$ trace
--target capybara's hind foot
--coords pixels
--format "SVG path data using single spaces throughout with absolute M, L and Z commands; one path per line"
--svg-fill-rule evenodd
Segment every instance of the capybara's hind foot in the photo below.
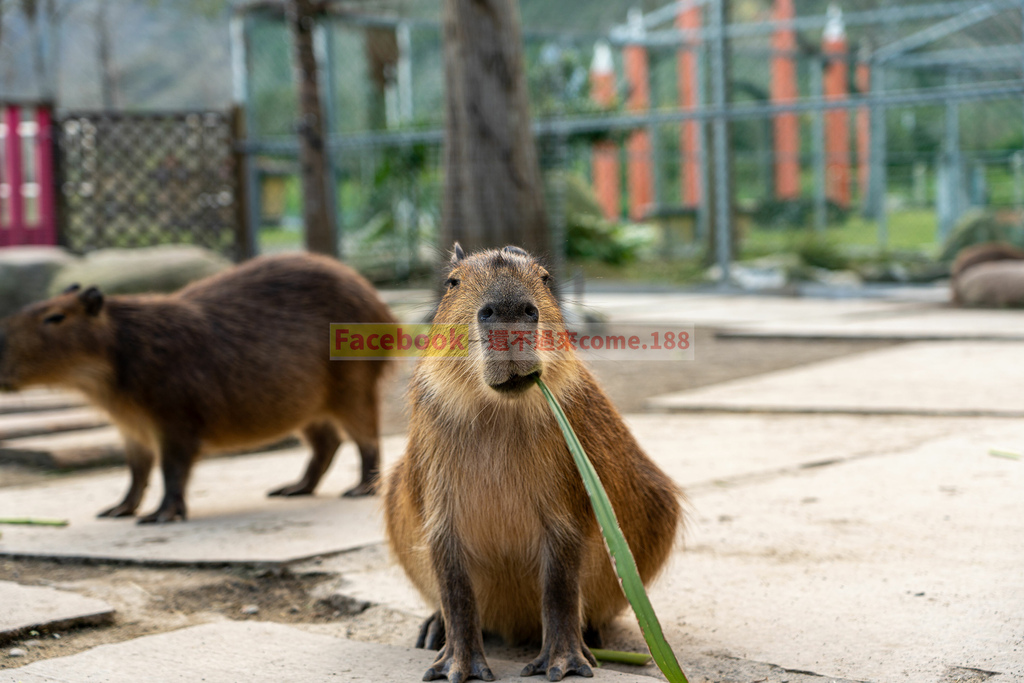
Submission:
M 346 491 L 342 495 L 342 497 L 359 497 L 373 495 L 376 493 L 376 482 L 361 482 L 360 484 Z
M 96 515 L 99 518 L 117 518 L 133 516 L 137 506 L 122 502 L 122 503 L 102 511 Z
M 144 516 L 138 519 L 137 524 L 160 524 L 172 522 L 178 519 L 186 522 L 187 516 L 184 501 L 173 501 L 169 502 L 165 500 L 155 512 Z
M 439 650 L 445 645 L 446 636 L 445 625 L 441 612 L 437 611 L 422 623 L 415 647 L 420 649 Z
M 302 481 L 293 484 L 284 486 L 280 488 L 268 492 L 268 497 L 283 496 L 287 497 L 294 496 L 310 495 L 314 492 L 315 486 Z

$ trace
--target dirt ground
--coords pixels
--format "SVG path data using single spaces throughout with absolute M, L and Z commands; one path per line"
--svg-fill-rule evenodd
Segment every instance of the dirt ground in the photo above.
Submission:
M 220 619 L 257 619 L 295 624 L 312 630 L 383 643 L 413 643 L 419 619 L 378 607 L 356 608 L 325 601 L 349 562 L 362 567 L 381 566 L 388 561 L 382 548 L 368 548 L 325 563 L 322 571 L 315 562 L 288 572 L 247 569 L 151 568 L 132 566 L 63 564 L 56 562 L 0 559 L 0 579 L 63 588 L 106 600 L 117 612 L 112 625 L 35 635 L 0 646 L 0 669 L 22 666 L 34 660 L 67 655 L 104 644 Z M 837 341 L 724 340 L 714 338 L 712 329 L 697 330 L 694 362 L 601 362 L 591 367 L 622 413 L 643 411 L 646 398 L 664 393 L 694 388 L 879 348 L 886 343 Z M 382 427 L 386 434 L 401 433 L 405 428 L 404 390 L 412 365 L 399 366 L 387 379 L 383 403 Z M 72 473 L 52 473 L 0 463 L 0 488 L 30 484 L 55 476 L 76 476 Z M 629 642 L 627 634 L 605 634 L 607 648 L 632 650 L 641 644 Z M 11 658 L 7 653 L 13 646 L 27 651 L 25 657 Z

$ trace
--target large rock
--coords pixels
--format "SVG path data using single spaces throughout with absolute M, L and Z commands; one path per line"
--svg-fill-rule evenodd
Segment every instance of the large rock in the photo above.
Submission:
M 92 252 L 78 262 L 63 269 L 54 279 L 50 287 L 50 293 L 54 294 L 75 283 L 85 287 L 95 285 L 108 294 L 123 294 L 149 292 L 172 292 L 191 282 L 211 275 L 231 266 L 231 261 L 213 252 L 196 246 L 180 245 L 166 245 L 154 247 L 131 249 L 111 249 Z
M 1013 260 L 982 263 L 968 268 L 953 282 L 955 300 L 964 306 L 987 307 L 1024 307 L 1024 261 Z
M 75 257 L 58 247 L 28 246 L 0 248 L 0 318 L 7 315 L 34 301 L 46 298 L 52 281 L 59 270 L 76 261 Z

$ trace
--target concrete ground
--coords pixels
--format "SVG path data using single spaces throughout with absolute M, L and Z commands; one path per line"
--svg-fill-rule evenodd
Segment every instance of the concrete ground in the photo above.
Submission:
M 665 631 L 691 681 L 923 681 L 1024 681 L 1024 458 L 1024 407 L 1019 396 L 1024 343 L 971 341 L 917 343 L 884 348 L 652 400 L 659 412 L 630 414 L 626 420 L 647 452 L 688 492 L 689 525 L 668 567 L 649 592 Z M 0 564 L 6 554 L 24 586 L 51 575 L 54 587 L 106 601 L 118 610 L 117 624 L 63 637 L 80 645 L 60 651 L 10 638 L 0 651 L 0 681 L 175 680 L 419 680 L 431 654 L 407 649 L 428 609 L 386 556 L 374 503 L 362 506 L 336 497 L 355 477 L 355 452 L 343 450 L 319 495 L 305 501 L 266 500 L 263 491 L 298 475 L 306 453 L 300 449 L 203 462 L 197 469 L 190 499 L 193 521 L 178 526 L 138 528 L 129 521 L 93 521 L 90 515 L 122 494 L 127 474 L 95 473 L 0 490 L 0 516 L 67 517 L 67 528 L 1 527 Z M 798 331 L 812 317 L 844 321 L 883 317 L 912 330 L 915 317 L 959 314 L 936 306 L 930 298 L 833 301 L 703 295 L 600 294 L 585 301 L 613 320 L 692 322 L 727 332 L 755 324 Z M 211 581 L 213 569 L 191 569 L 203 564 L 226 564 L 247 598 L 221 611 L 214 593 L 192 590 L 192 603 L 164 587 L 193 571 Z M 487 641 L 488 657 L 501 679 L 512 679 L 535 652 Z M 624 614 L 605 637 L 610 648 L 644 650 L 636 622 Z M 1013 329 L 1024 313 L 995 311 L 976 315 L 974 324 L 983 329 Z M 597 673 L 608 680 L 646 680 L 658 671 L 615 664 Z M 134 620 L 144 620 L 153 636 L 129 630 L 119 639 L 102 640 L 103 628 L 122 628 Z M 50 570 L 52 558 L 134 563 Z M 383 445 L 387 461 L 399 457 L 403 439 L 394 436 Z M 951 325 L 922 325 L 920 338 L 934 340 L 937 327 L 957 338 Z M 271 599 L 286 584 L 305 591 Z M 328 610 L 311 616 L 302 599 Z M 45 624 L 46 614 L 28 615 L 27 620 Z

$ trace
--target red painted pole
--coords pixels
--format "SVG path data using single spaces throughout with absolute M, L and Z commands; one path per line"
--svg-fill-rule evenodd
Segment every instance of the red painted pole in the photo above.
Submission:
M 849 139 L 849 117 L 847 109 L 832 109 L 825 112 L 826 196 L 836 204 L 845 208 L 850 205 L 850 162 Z M 834 5 L 828 9 L 828 21 L 824 33 L 822 49 L 827 61 L 824 76 L 823 92 L 826 100 L 848 100 L 847 42 L 841 11 Z
M 865 201 L 868 197 L 869 189 L 870 163 L 870 115 L 868 107 L 859 107 L 856 113 L 856 129 L 858 194 L 861 201 Z M 870 92 L 871 73 L 867 48 L 862 48 L 855 71 L 855 82 L 859 95 L 865 95 Z
M 37 181 L 39 188 L 39 224 L 34 232 L 34 244 L 56 245 L 56 180 L 54 176 L 54 157 L 52 121 L 52 112 L 49 105 L 39 105 L 36 110 L 37 132 L 35 150 Z
M 631 133 L 627 143 L 627 172 L 630 212 L 631 219 L 640 220 L 654 201 L 652 158 L 652 142 L 648 131 L 644 129 Z M 630 94 L 626 104 L 629 111 L 641 112 L 649 109 L 650 99 L 648 65 L 648 56 L 645 46 L 638 44 L 630 44 L 623 49 L 626 77 L 630 87 Z M 631 12 L 630 21 L 637 35 L 643 35 L 642 14 Z
M 592 165 L 593 187 L 597 199 L 606 218 L 616 222 L 620 217 L 621 211 L 619 145 L 614 140 L 604 140 L 592 144 Z M 595 103 L 603 107 L 613 106 L 616 98 L 615 75 L 611 49 L 609 45 L 602 41 L 596 45 L 590 73 L 591 85 L 591 96 Z
M 682 123 L 680 144 L 682 152 L 681 196 L 683 205 L 691 207 L 699 205 L 701 198 L 700 172 L 701 164 L 699 144 L 699 121 L 692 120 Z M 697 48 L 700 43 L 699 39 L 694 39 L 678 51 L 677 63 L 678 87 L 681 110 L 695 110 L 698 106 L 698 82 L 699 78 Z M 701 28 L 701 8 L 693 5 L 692 2 L 683 5 L 676 18 L 676 26 L 681 30 L 695 30 Z
M 785 200 L 798 198 L 800 194 L 800 165 L 799 160 L 800 148 L 798 115 L 792 112 L 777 114 L 774 121 L 775 155 L 775 175 L 776 197 Z M 796 66 L 794 58 L 797 48 L 795 32 L 790 28 L 781 28 L 774 33 L 772 44 L 776 54 L 772 59 L 771 97 L 773 103 L 780 104 L 795 101 L 798 96 Z M 789 21 L 795 17 L 794 0 L 776 0 L 774 15 L 775 21 Z
M 4 236 L 4 245 L 16 245 L 23 244 L 25 235 L 23 195 L 22 191 L 23 175 L 21 155 L 21 139 L 19 134 L 20 116 L 20 106 L 8 106 L 4 111 L 4 121 L 7 133 L 5 139 L 5 180 L 9 189 L 8 204 L 10 221 Z

